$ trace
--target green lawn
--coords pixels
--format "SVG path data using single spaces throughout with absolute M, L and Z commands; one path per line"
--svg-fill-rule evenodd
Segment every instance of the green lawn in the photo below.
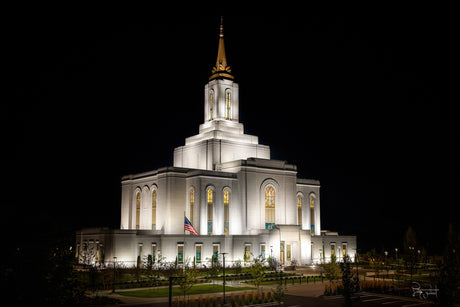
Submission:
M 126 296 L 139 297 L 151 298 L 156 297 L 167 297 L 169 294 L 169 287 L 163 288 L 149 289 L 126 291 L 120 291 L 116 293 Z M 224 291 L 222 285 L 196 285 L 191 288 L 187 294 L 188 295 L 203 294 L 220 292 Z M 236 287 L 226 286 L 226 292 L 234 291 L 247 290 L 254 290 L 254 287 Z M 179 296 L 183 294 L 179 287 L 173 287 L 172 296 Z

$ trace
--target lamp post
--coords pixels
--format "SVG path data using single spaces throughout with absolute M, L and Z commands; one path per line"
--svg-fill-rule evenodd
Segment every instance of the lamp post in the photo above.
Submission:
M 387 261 L 388 251 L 386 251 L 384 252 L 385 256 L 385 266 L 387 273 L 387 279 L 388 277 L 388 270 L 389 272 Z
M 169 299 L 168 298 L 169 305 L 167 306 L 171 307 L 172 305 L 172 283 L 174 279 L 184 278 L 184 276 L 170 276 L 169 279 L 169 293 L 168 297 Z
M 414 259 L 414 247 L 410 246 L 409 247 L 411 257 L 410 260 L 411 260 L 410 263 L 410 267 L 411 283 L 412 281 L 413 275 Z
M 225 306 L 226 301 L 225 296 L 225 286 L 226 282 L 225 273 L 225 255 L 229 253 L 221 252 L 223 253 L 219 253 L 223 256 L 223 305 Z
M 113 258 L 113 276 L 112 289 L 112 293 L 115 293 L 115 284 L 116 268 L 116 264 L 117 258 L 115 255 Z

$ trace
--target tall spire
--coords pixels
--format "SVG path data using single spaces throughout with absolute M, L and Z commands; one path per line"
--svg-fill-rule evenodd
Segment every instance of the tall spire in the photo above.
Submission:
M 230 66 L 227 65 L 227 60 L 226 60 L 224 40 L 223 23 L 223 17 L 221 16 L 220 32 L 219 37 L 219 41 L 217 58 L 216 63 L 212 70 L 212 74 L 208 80 L 212 80 L 218 78 L 223 78 L 234 79 L 234 78 L 231 74 L 231 70 Z

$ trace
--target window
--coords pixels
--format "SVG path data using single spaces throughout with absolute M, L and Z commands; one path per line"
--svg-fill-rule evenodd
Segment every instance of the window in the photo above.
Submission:
M 156 255 L 156 243 L 152 243 L 152 262 L 155 263 Z
M 211 256 L 215 259 L 217 259 L 219 252 L 220 245 L 218 244 L 213 244 L 213 256 Z
M 196 245 L 195 248 L 195 262 L 197 263 L 201 263 L 201 252 L 202 246 L 200 245 Z
M 209 113 L 210 111 L 210 116 L 209 120 L 213 120 L 213 112 L 214 96 L 214 92 L 212 89 L 210 92 L 209 102 L 210 102 L 209 106 L 210 108 Z
M 191 189 L 190 192 L 190 213 L 189 220 L 193 225 L 194 218 L 193 220 L 194 214 L 194 197 L 195 199 L 194 193 L 194 189 Z M 193 234 L 191 233 L 190 233 L 191 235 Z
M 273 187 L 272 186 L 268 186 L 265 190 L 265 229 L 272 229 L 274 228 L 275 220 L 275 191 Z
M 229 235 L 229 192 L 228 190 L 224 190 L 224 195 L 223 193 L 224 199 L 224 235 Z
M 136 196 L 136 229 L 139 229 L 140 225 L 140 216 L 141 198 L 141 194 L 139 191 Z
M 344 259 L 347 255 L 347 245 L 346 243 L 342 243 L 342 255 Z
M 266 246 L 265 244 L 261 244 L 260 247 L 260 254 L 262 259 L 265 259 L 266 257 Z
M 212 235 L 213 229 L 213 190 L 210 188 L 208 188 L 207 193 L 207 231 L 208 235 Z
M 251 245 L 249 244 L 245 244 L 244 253 L 244 262 L 249 262 L 250 260 L 250 251 Z
M 297 197 L 298 219 L 298 225 L 302 226 L 302 196 L 299 194 Z
M 227 90 L 226 93 L 226 119 L 229 120 L 231 119 L 231 94 L 229 90 Z
M 182 244 L 178 244 L 177 249 L 177 259 L 178 263 L 183 263 L 184 258 L 183 260 L 184 245 Z
M 157 191 L 155 190 L 153 190 L 152 195 L 152 230 L 155 230 L 156 228 L 156 218 L 157 200 Z
M 291 244 L 287 244 L 286 247 L 286 259 L 287 261 L 291 261 Z
M 335 256 L 335 244 L 331 244 L 331 258 L 334 254 Z
M 285 242 L 283 241 L 281 241 L 280 244 L 280 262 L 283 266 L 284 264 L 284 257 L 285 249 L 284 251 L 285 246 Z
M 315 234 L 315 199 L 314 195 L 310 195 L 310 220 L 311 236 L 314 236 Z

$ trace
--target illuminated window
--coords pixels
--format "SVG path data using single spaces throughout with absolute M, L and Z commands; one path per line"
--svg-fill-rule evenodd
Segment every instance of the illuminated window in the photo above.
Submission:
M 287 261 L 291 261 L 291 244 L 287 244 L 286 247 L 286 259 Z
M 231 119 L 231 95 L 230 91 L 227 90 L 226 93 L 226 119 L 229 120 Z
M 141 194 L 139 191 L 136 196 L 136 229 L 139 229 L 140 225 L 140 216 L 141 198 Z
M 228 190 L 224 190 L 224 235 L 228 235 L 229 233 L 229 192 Z
M 347 254 L 347 245 L 348 244 L 344 243 L 342 245 L 342 256 L 345 258 Z
M 301 195 L 298 195 L 297 198 L 298 217 L 298 225 L 302 226 L 302 199 Z
M 275 220 L 275 191 L 273 187 L 272 186 L 268 186 L 265 190 L 265 229 L 272 229 L 274 228 Z
M 202 246 L 200 245 L 196 245 L 195 248 L 195 262 L 197 263 L 201 263 L 201 252 Z
M 251 245 L 249 244 L 245 244 L 244 255 L 244 262 L 249 262 L 250 260 L 250 251 Z
M 152 243 L 152 262 L 154 263 L 156 259 L 156 254 L 157 250 L 156 247 L 156 243 Z
M 331 244 L 331 256 L 335 255 L 335 244 Z
M 285 249 L 284 251 L 285 247 L 285 243 L 286 242 L 282 241 L 280 243 L 280 261 L 283 266 L 284 264 L 284 259 L 285 261 L 284 257 Z
M 209 120 L 213 120 L 213 112 L 214 96 L 214 92 L 215 91 L 211 90 L 209 99 L 210 103 L 209 105 L 210 107 L 210 116 Z
M 311 236 L 314 236 L 315 234 L 315 200 L 314 195 L 310 195 L 310 218 L 311 232 Z
M 183 263 L 184 257 L 183 259 L 184 253 L 183 255 L 184 251 L 184 247 L 183 244 L 178 244 L 177 249 L 177 259 L 178 263 Z
M 212 257 L 215 259 L 217 259 L 219 253 L 220 245 L 218 244 L 213 244 L 213 253 Z
M 194 193 L 194 189 L 191 189 L 190 192 L 190 213 L 189 220 L 193 225 L 194 217 L 194 197 L 195 199 Z M 191 235 L 193 234 L 191 233 L 190 233 Z
M 213 229 L 213 190 L 209 188 L 207 191 L 207 231 L 208 235 L 212 235 Z
M 155 230 L 156 228 L 156 219 L 157 201 L 157 191 L 155 190 L 153 190 L 152 195 L 152 230 Z

